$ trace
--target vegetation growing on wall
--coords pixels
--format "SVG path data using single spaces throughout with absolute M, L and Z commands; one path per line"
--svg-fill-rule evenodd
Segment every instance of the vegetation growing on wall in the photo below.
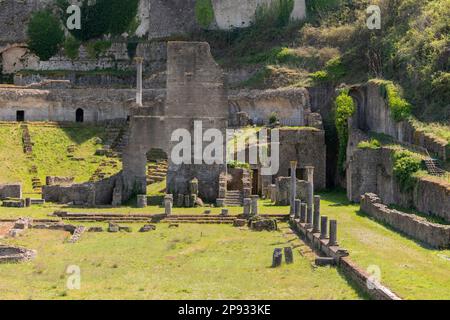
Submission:
M 33 14 L 28 25 L 27 33 L 29 38 L 28 43 L 28 48 L 42 60 L 47 60 L 57 53 L 61 44 L 64 42 L 64 33 L 60 21 L 49 11 L 45 10 L 43 11 L 38 11 Z
M 80 30 L 77 29 L 69 30 L 72 35 L 79 40 L 84 41 L 101 37 L 108 34 L 115 35 L 119 35 L 129 30 L 130 27 L 133 23 L 137 14 L 139 1 L 137 0 L 129 0 L 125 1 L 121 0 L 97 0 L 94 2 L 87 0 L 82 0 L 82 5 L 80 6 L 82 26 Z M 57 0 L 58 5 L 61 10 L 61 20 L 65 23 L 68 17 L 66 10 L 69 5 L 70 5 L 68 0 Z
M 260 27 L 274 26 L 277 27 L 284 27 L 289 24 L 290 19 L 294 6 L 294 0 L 275 0 L 267 4 L 265 3 L 258 6 L 255 14 L 255 18 L 254 25 Z
M 422 161 L 420 157 L 413 153 L 409 151 L 405 150 L 395 151 L 393 156 L 394 162 L 393 172 L 399 183 L 402 190 L 405 191 L 411 190 L 414 186 L 416 182 L 415 174 L 421 169 L 422 165 L 421 166 Z
M 65 41 L 63 47 L 64 45 L 64 52 L 66 56 L 72 60 L 74 60 L 78 58 L 79 56 L 79 50 L 81 43 L 81 42 L 71 36 L 68 36 Z
M 361 141 L 357 146 L 358 148 L 363 149 L 378 149 L 381 147 L 381 143 L 376 139 L 372 139 L 368 141 Z
M 391 81 L 379 80 L 373 80 L 380 85 L 380 94 L 386 98 L 388 105 L 390 109 L 392 118 L 398 122 L 408 119 L 411 115 L 411 105 L 403 98 L 401 93 L 401 89 Z
M 355 113 L 356 109 L 356 105 L 352 98 L 351 98 L 346 90 L 342 90 L 335 100 L 335 124 L 338 136 L 339 143 L 338 162 L 338 166 L 343 172 L 346 158 L 346 150 L 348 139 L 348 119 Z
M 112 44 L 112 42 L 107 40 L 97 40 L 99 41 L 90 42 L 86 44 L 86 49 L 90 58 L 94 59 L 97 58 L 103 54 L 108 50 L 109 50 Z
M 198 0 L 196 1 L 195 10 L 196 17 L 198 24 L 204 28 L 208 28 L 210 26 L 214 19 L 214 11 L 211 0 Z

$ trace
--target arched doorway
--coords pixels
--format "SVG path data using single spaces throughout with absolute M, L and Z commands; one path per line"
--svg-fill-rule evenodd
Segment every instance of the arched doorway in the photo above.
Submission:
M 76 111 L 76 122 L 79 122 L 80 123 L 84 121 L 84 110 L 80 108 L 79 107 Z

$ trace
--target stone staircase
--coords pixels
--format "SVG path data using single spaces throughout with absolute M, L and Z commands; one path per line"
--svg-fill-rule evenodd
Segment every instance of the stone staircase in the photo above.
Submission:
M 242 191 L 238 190 L 229 190 L 231 191 L 227 191 L 225 197 L 224 205 L 228 207 L 231 206 L 241 206 L 243 203 L 243 196 Z
M 24 153 L 28 156 L 31 156 L 32 154 L 33 149 L 33 145 L 31 141 L 31 137 L 29 131 L 28 125 L 24 124 L 21 125 L 22 133 L 22 137 L 23 149 Z
M 150 162 L 148 163 L 147 174 L 147 185 L 148 185 L 159 182 L 164 181 L 166 178 L 168 168 L 168 164 L 166 160 L 162 160 L 160 161 L 154 162 Z
M 424 160 L 425 165 L 429 174 L 431 175 L 438 176 L 442 176 L 445 174 L 445 170 L 441 169 L 439 166 L 438 160 L 434 159 L 430 157 L 430 158 Z

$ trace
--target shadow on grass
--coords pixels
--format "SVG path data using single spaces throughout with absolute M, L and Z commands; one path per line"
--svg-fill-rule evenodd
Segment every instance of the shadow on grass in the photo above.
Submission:
M 104 125 L 99 125 L 76 123 L 71 123 L 70 125 L 66 124 L 62 124 L 60 127 L 61 129 L 69 138 L 74 144 L 81 144 L 95 137 L 99 137 L 103 140 L 106 135 L 106 131 Z
M 428 250 L 433 251 L 439 252 L 440 250 L 432 247 L 423 242 L 412 237 L 396 229 L 390 225 L 385 222 L 380 221 L 370 216 L 363 211 L 359 209 L 356 213 L 356 214 L 361 217 L 366 218 L 378 224 L 395 233 L 398 234 L 407 239 L 414 242 L 421 247 Z
M 348 276 L 339 268 L 337 268 L 338 273 L 345 281 L 358 295 L 361 299 L 368 300 L 372 300 L 372 299 L 356 282 Z

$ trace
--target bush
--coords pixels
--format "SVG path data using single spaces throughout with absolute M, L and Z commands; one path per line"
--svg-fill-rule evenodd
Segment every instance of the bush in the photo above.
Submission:
M 262 28 L 267 27 L 283 27 L 289 24 L 292 11 L 294 7 L 294 0 L 277 0 L 267 4 L 265 3 L 258 6 L 255 14 L 255 18 L 254 25 Z
M 344 65 L 343 65 L 340 57 L 334 57 L 327 62 L 324 70 L 318 71 L 309 75 L 310 78 L 316 83 L 325 83 L 327 82 L 336 83 L 345 76 L 346 72 Z
M 74 38 L 75 37 L 70 36 L 68 37 L 67 37 L 64 43 L 64 51 L 66 56 L 73 60 L 77 59 L 79 55 L 79 48 L 81 44 L 82 43 Z
M 110 41 L 100 40 L 93 42 L 89 42 L 86 46 L 87 51 L 90 58 L 94 59 L 99 57 L 103 54 L 108 50 L 109 50 L 112 44 L 112 42 Z
M 28 43 L 28 48 L 42 60 L 48 60 L 58 52 L 60 46 L 64 40 L 64 33 L 60 21 L 49 11 L 45 10 L 43 11 L 39 11 L 33 14 L 28 25 L 27 33 L 29 38 Z
M 138 11 L 138 0 L 129 0 L 125 1 L 121 0 L 97 0 L 93 2 L 89 0 L 82 0 L 81 11 L 81 29 L 68 30 L 74 37 L 82 41 L 98 38 L 108 34 L 119 35 L 129 30 L 131 25 L 135 22 L 135 18 Z M 70 4 L 68 0 L 58 0 L 58 5 L 61 11 L 61 19 L 64 24 L 68 17 L 66 10 Z
M 341 171 L 343 172 L 346 158 L 346 150 L 348 139 L 348 119 L 355 113 L 356 109 L 356 105 L 352 98 L 348 94 L 348 92 L 344 90 L 338 96 L 335 101 L 335 124 L 338 135 L 339 144 L 338 159 L 338 165 Z
M 250 164 L 237 161 L 233 160 L 234 161 L 229 161 L 227 164 L 229 168 L 240 168 L 250 170 Z
M 400 88 L 396 86 L 393 82 L 389 81 L 382 81 L 381 86 L 382 94 L 386 97 L 388 105 L 391 111 L 391 115 L 394 120 L 398 122 L 405 120 L 411 116 L 411 106 L 402 96 L 400 92 Z
M 416 181 L 414 174 L 418 172 L 422 168 L 421 164 L 422 160 L 416 155 L 408 151 L 404 150 L 402 151 L 396 151 L 393 156 L 394 160 L 394 165 L 393 172 L 399 183 L 402 190 L 405 191 L 411 190 L 414 186 Z
M 195 10 L 196 18 L 199 25 L 206 29 L 210 26 L 214 19 L 214 10 L 212 5 L 211 0 L 198 0 L 196 1 Z
M 274 112 L 272 112 L 269 118 L 269 124 L 273 125 L 274 124 L 279 120 L 278 117 L 278 115 Z
M 372 139 L 369 141 L 361 141 L 358 145 L 357 147 L 361 149 L 378 149 L 381 147 L 381 143 L 376 139 Z

